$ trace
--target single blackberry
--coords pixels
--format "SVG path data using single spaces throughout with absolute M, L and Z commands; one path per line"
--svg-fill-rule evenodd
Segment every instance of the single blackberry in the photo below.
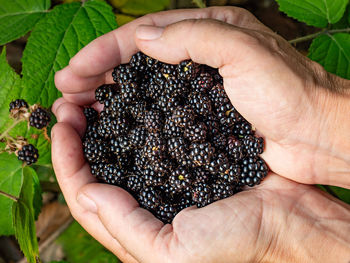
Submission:
M 153 131 L 160 131 L 162 127 L 163 121 L 163 117 L 162 113 L 158 110 L 150 110 L 146 112 L 144 118 L 144 123 L 147 130 L 152 132 Z
M 218 133 L 212 137 L 211 141 L 212 145 L 216 148 L 214 149 L 221 150 L 225 150 L 225 149 L 227 142 L 227 138 L 224 134 Z
M 184 129 L 183 128 L 183 127 L 178 126 L 176 122 L 172 116 L 166 118 L 165 123 L 163 129 L 163 133 L 165 137 L 170 138 L 175 137 L 179 137 L 183 136 Z
M 134 103 L 138 100 L 138 86 L 136 82 L 133 82 L 132 81 L 122 84 L 121 85 L 120 93 L 122 97 L 122 99 L 125 104 L 129 104 Z
M 169 187 L 168 191 L 172 194 L 174 194 L 184 192 L 189 192 L 191 188 L 192 180 L 192 174 L 184 167 L 178 167 L 176 170 L 172 171 L 168 181 Z
M 103 85 L 102 85 L 95 90 L 95 99 L 102 104 L 108 105 L 109 102 L 114 95 L 115 93 L 116 85 L 114 84 L 105 84 Z
M 233 106 L 228 104 L 224 104 L 217 108 L 217 117 L 221 125 L 231 126 L 242 121 L 242 117 L 238 112 Z
M 259 137 L 256 137 L 252 135 L 246 135 L 243 139 L 243 143 L 245 150 L 249 156 L 256 156 L 263 153 L 264 147 L 264 142 L 263 138 Z
M 22 99 L 17 99 L 15 100 L 10 102 L 9 106 L 9 110 L 10 112 L 14 110 L 20 110 L 21 108 L 28 109 L 28 105 L 26 101 Z
M 110 152 L 117 156 L 120 156 L 126 154 L 130 152 L 132 147 L 131 148 L 131 143 L 129 137 L 125 135 L 122 135 L 115 138 L 112 138 L 110 141 Z
M 138 200 L 140 204 L 141 207 L 148 209 L 155 210 L 162 202 L 161 196 L 160 192 L 153 187 L 152 186 L 148 186 L 148 187 L 142 189 L 139 194 L 138 196 Z
M 241 163 L 241 167 L 240 182 L 241 185 L 247 185 L 251 187 L 255 185 L 260 184 L 261 180 L 265 178 L 267 176 L 268 172 L 268 168 L 264 160 L 259 157 L 248 157 L 244 159 L 243 159 Z
M 177 76 L 177 66 L 173 64 L 163 64 L 160 69 L 160 71 L 165 79 L 175 79 Z
M 138 52 L 132 56 L 129 62 L 130 65 L 135 71 L 142 72 L 146 70 L 146 55 L 141 52 Z
M 39 107 L 31 113 L 29 118 L 29 122 L 30 126 L 34 127 L 38 129 L 41 129 L 47 126 L 51 120 L 51 117 L 49 112 L 44 109 L 40 107 Z
M 143 170 L 148 164 L 148 158 L 145 156 L 144 151 L 143 149 L 139 149 L 134 152 L 135 158 L 135 165 L 141 173 Z
M 175 124 L 180 127 L 186 127 L 194 122 L 194 116 L 195 118 L 193 111 L 188 107 L 179 106 L 177 107 L 172 112 L 172 118 Z
M 143 174 L 131 174 L 126 177 L 126 188 L 133 193 L 137 193 L 143 189 L 144 187 L 144 179 L 142 175 Z
M 23 146 L 22 147 L 18 152 L 17 155 L 18 160 L 26 162 L 27 165 L 30 165 L 38 161 L 39 155 L 37 148 L 36 148 L 31 144 L 27 144 Z
M 158 107 L 158 109 L 162 110 L 166 115 L 170 115 L 171 112 L 175 110 L 178 106 L 181 106 L 181 102 L 179 98 L 180 97 L 171 97 L 167 94 L 164 94 L 158 98 L 155 105 L 159 106 Z
M 194 142 L 203 142 L 206 140 L 207 132 L 207 128 L 204 123 L 200 122 L 195 124 L 187 126 L 184 132 L 184 137 L 188 139 L 189 141 Z
M 118 185 L 118 186 L 122 185 L 125 179 L 125 172 L 124 170 L 120 168 L 118 164 L 104 164 L 99 170 L 97 174 L 97 179 L 108 184 Z
M 215 147 L 214 149 L 209 142 L 204 142 L 206 143 L 192 143 L 189 148 L 190 150 L 189 156 L 192 161 L 192 164 L 194 167 L 208 165 L 211 161 L 212 158 L 215 151 Z
M 85 107 L 83 111 L 84 115 L 86 118 L 87 123 L 93 123 L 97 121 L 98 119 L 98 113 L 94 108 L 90 107 Z
M 141 148 L 144 144 L 146 140 L 147 136 L 147 129 L 142 126 L 137 126 L 129 132 L 129 140 L 132 147 L 137 148 Z
M 211 187 L 207 184 L 201 182 L 197 182 L 197 184 L 196 182 L 191 190 L 192 198 L 192 199 L 195 203 L 199 208 L 208 205 L 213 202 L 212 193 Z
M 156 217 L 165 223 L 169 223 L 170 224 L 175 217 L 179 210 L 177 205 L 170 202 L 164 202 L 166 203 L 161 203 L 158 207 L 157 211 L 156 212 Z
M 97 131 L 100 136 L 106 138 L 106 139 L 126 134 L 128 132 L 129 128 L 128 120 L 123 116 L 119 116 L 115 117 L 115 118 L 107 114 L 106 115 L 104 111 L 100 113 L 100 119 L 99 119 Z
M 158 137 L 152 137 L 148 136 L 148 139 L 147 137 L 146 142 L 143 148 L 143 153 L 145 157 L 147 157 L 150 162 L 157 161 L 155 160 L 163 159 L 166 155 L 166 144 L 164 140 L 162 138 Z
M 170 79 L 165 82 L 164 89 L 165 94 L 166 94 L 170 97 L 183 96 L 183 97 L 187 95 L 189 93 L 189 89 L 187 84 L 183 81 L 178 79 Z
M 246 154 L 244 146 L 240 140 L 238 140 L 235 136 L 232 136 L 228 137 L 226 148 L 226 152 L 229 157 L 235 161 L 237 161 L 241 159 L 246 156 Z
M 154 170 L 152 165 L 148 165 L 143 171 L 143 178 L 146 186 L 156 186 L 163 185 L 165 181 L 165 177 L 164 175 L 159 173 Z
M 239 164 L 235 163 L 234 163 L 229 166 L 228 172 L 223 173 L 219 173 L 218 176 L 220 179 L 225 181 L 229 183 L 229 184 L 238 185 L 241 172 L 241 168 Z
M 223 105 L 230 105 L 228 106 L 232 107 L 232 105 L 224 89 L 223 85 L 219 84 L 218 84 L 211 88 L 211 89 L 209 92 L 209 96 L 214 107 L 216 109 Z
M 126 113 L 129 108 L 129 106 L 125 103 L 121 94 L 120 93 L 116 93 L 111 99 L 107 101 L 105 101 L 105 106 L 103 112 L 105 112 L 101 115 L 105 114 L 115 118 L 119 116 L 125 116 Z
M 121 85 L 122 84 L 124 84 L 137 81 L 138 79 L 136 70 L 129 65 L 127 64 L 122 64 L 116 67 L 115 67 L 112 73 L 113 81 Z
M 234 135 L 239 136 L 237 137 L 242 138 L 247 135 L 252 135 L 253 133 L 252 126 L 249 122 L 245 121 L 241 121 L 243 122 L 236 123 L 234 126 L 233 131 Z
M 190 93 L 188 99 L 188 104 L 190 104 L 193 110 L 198 114 L 204 116 L 210 115 L 212 110 L 211 106 L 211 102 L 209 98 L 206 94 L 193 91 L 193 92 Z
M 199 64 L 196 63 L 190 60 L 186 60 L 181 62 L 177 65 L 177 74 L 178 78 L 188 81 L 195 78 L 199 72 L 200 69 Z
M 220 125 L 219 123 L 214 116 L 210 115 L 209 115 L 207 119 L 203 120 L 203 121 L 207 127 L 208 137 L 212 137 L 218 134 L 219 134 L 220 130 Z
M 109 149 L 108 144 L 104 141 L 99 139 L 95 139 L 87 138 L 83 141 L 83 146 L 84 154 L 86 158 L 90 163 L 106 161 L 109 157 Z
M 193 172 L 193 183 L 201 182 L 204 183 L 208 184 L 211 182 L 209 182 L 212 177 L 212 175 L 205 169 L 201 167 L 200 167 L 193 169 L 192 174 Z
M 167 143 L 168 147 L 168 152 L 170 156 L 176 160 L 179 164 L 183 165 L 187 165 L 188 161 L 187 162 L 188 156 L 187 152 L 188 146 L 188 145 L 184 139 L 185 138 L 179 137 L 173 137 L 169 139 L 168 139 Z
M 202 73 L 195 79 L 191 82 L 192 90 L 193 88 L 196 92 L 203 93 L 207 93 L 213 86 L 213 79 L 210 73 L 205 72 L 203 73 Z
M 228 159 L 225 153 L 221 153 L 217 154 L 213 157 L 211 162 L 207 165 L 207 170 L 213 175 L 219 175 L 228 174 L 229 172 L 229 167 L 230 167 Z
M 87 126 L 83 139 L 83 141 L 88 140 L 93 140 L 102 139 L 98 133 L 97 131 L 98 127 L 98 123 L 96 122 L 89 122 L 88 121 Z
M 128 109 L 130 113 L 136 122 L 141 123 L 145 122 L 144 121 L 144 114 L 146 111 L 146 106 L 147 106 L 145 101 L 138 101 L 137 103 L 129 105 Z
M 212 192 L 213 200 L 215 201 L 223 199 L 231 196 L 235 193 L 235 189 L 232 185 L 227 183 L 226 181 L 218 180 L 212 184 Z

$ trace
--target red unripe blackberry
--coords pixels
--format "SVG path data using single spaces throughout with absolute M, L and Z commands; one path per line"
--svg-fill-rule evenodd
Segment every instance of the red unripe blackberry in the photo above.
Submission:
M 29 122 L 30 126 L 34 127 L 38 129 L 41 129 L 47 126 L 51 120 L 51 117 L 49 112 L 44 109 L 40 107 L 37 108 L 37 109 L 32 112 L 29 118 Z
M 30 165 L 38 161 L 39 155 L 38 151 L 32 144 L 28 144 L 23 146 L 22 147 L 18 152 L 17 154 L 18 160 L 26 162 L 27 165 Z
M 11 102 L 10 101 L 9 108 L 10 113 L 11 111 L 16 109 L 18 110 L 22 108 L 28 109 L 28 105 L 26 101 L 22 99 L 17 99 L 15 100 Z

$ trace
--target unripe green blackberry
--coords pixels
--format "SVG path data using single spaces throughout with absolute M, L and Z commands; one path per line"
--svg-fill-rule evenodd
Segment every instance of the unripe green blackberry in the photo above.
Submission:
M 27 144 L 23 146 L 22 147 L 18 152 L 17 155 L 18 160 L 25 162 L 26 162 L 27 165 L 30 165 L 38 161 L 39 155 L 38 150 L 31 144 Z
M 51 122 L 51 117 L 49 112 L 44 109 L 40 107 L 39 107 L 31 113 L 29 118 L 29 122 L 30 126 L 34 127 L 38 129 L 42 129 L 49 125 L 50 120 Z

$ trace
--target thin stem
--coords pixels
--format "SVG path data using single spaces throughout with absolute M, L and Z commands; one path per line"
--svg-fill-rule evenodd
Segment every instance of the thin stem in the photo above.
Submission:
M 0 140 L 1 140 L 9 134 L 7 133 L 19 123 L 23 121 L 24 120 L 22 120 L 18 119 L 20 120 L 15 120 L 0 136 Z
M 11 199 L 16 202 L 18 201 L 18 198 L 14 196 L 0 190 L 0 195 L 2 195 L 10 199 Z
M 310 40 L 315 38 L 319 36 L 319 35 L 326 34 L 344 33 L 346 33 L 350 32 L 350 28 L 346 28 L 342 29 L 335 29 L 327 30 L 329 29 L 324 29 L 318 32 L 308 35 L 294 39 L 289 41 L 290 44 L 294 44 Z
M 193 3 L 197 5 L 197 7 L 202 8 L 206 8 L 206 5 L 204 1 L 202 0 L 192 0 Z

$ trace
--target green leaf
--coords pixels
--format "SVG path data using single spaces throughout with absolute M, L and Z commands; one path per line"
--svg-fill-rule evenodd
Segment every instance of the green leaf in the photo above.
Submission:
M 56 242 L 62 245 L 64 251 L 68 261 L 76 263 L 83 263 L 87 262 L 92 263 L 110 263 L 119 262 L 115 255 L 110 252 L 106 249 L 86 232 L 77 222 L 73 222 L 61 235 Z
M 18 98 L 20 91 L 21 91 L 20 86 L 21 79 L 8 64 L 6 58 L 6 49 L 4 48 L 0 56 L 0 124 L 1 122 L 0 128 L 0 132 L 4 131 L 8 125 L 10 120 L 9 117 L 9 104 L 13 99 Z
M 71 58 L 84 46 L 97 37 L 115 28 L 116 24 L 115 16 L 112 10 L 111 6 L 101 1 L 87 1 L 82 3 L 76 3 L 58 5 L 53 10 L 37 23 L 29 38 L 22 57 L 23 67 L 22 73 L 24 85 L 22 97 L 31 103 L 39 103 L 45 107 L 50 107 L 54 100 L 60 96 L 60 92 L 55 88 L 54 79 L 55 72 L 66 66 Z
M 50 0 L 21 0 L 17 1 L 13 0 L 0 0 L 0 45 L 3 45 L 22 36 L 32 29 L 37 22 L 46 14 L 46 10 L 50 8 Z
M 349 204 L 350 204 L 350 190 L 348 189 L 343 188 L 334 186 L 329 186 L 329 187 L 332 191 L 332 192 L 336 194 L 339 199 Z
M 34 219 L 37 220 L 40 212 L 41 212 L 42 202 L 42 191 L 40 183 L 38 176 L 36 172 L 34 172 L 33 175 L 33 203 L 34 215 Z
M 12 209 L 14 201 L 14 200 L 11 199 L 1 194 L 0 195 L 0 209 L 1 213 L 0 222 L 0 236 L 5 235 L 13 235 L 14 233 L 13 222 Z
M 163 10 L 170 4 L 170 0 L 151 0 L 153 1 L 145 0 L 128 0 L 130 1 L 126 1 L 124 5 L 120 6 L 120 10 L 124 13 L 134 15 L 142 15 L 146 14 Z
M 349 1 L 347 0 L 275 0 L 278 2 L 280 11 L 284 12 L 289 16 L 294 18 L 309 25 L 319 27 L 327 27 L 328 23 L 333 24 L 339 21 L 343 15 L 346 7 Z
M 328 34 L 322 35 L 314 39 L 309 49 L 309 58 L 321 64 L 326 70 L 339 76 L 345 78 L 350 79 L 350 34 L 342 33 L 338 33 L 333 35 Z
M 27 166 L 23 168 L 23 185 L 21 190 L 20 197 L 18 201 L 14 203 L 13 208 L 13 223 L 15 227 L 15 235 L 17 239 L 21 249 L 27 259 L 31 263 L 35 263 L 39 261 L 39 257 L 38 244 L 36 234 L 35 224 L 33 203 L 34 189 L 33 178 L 35 175 L 35 171 Z

